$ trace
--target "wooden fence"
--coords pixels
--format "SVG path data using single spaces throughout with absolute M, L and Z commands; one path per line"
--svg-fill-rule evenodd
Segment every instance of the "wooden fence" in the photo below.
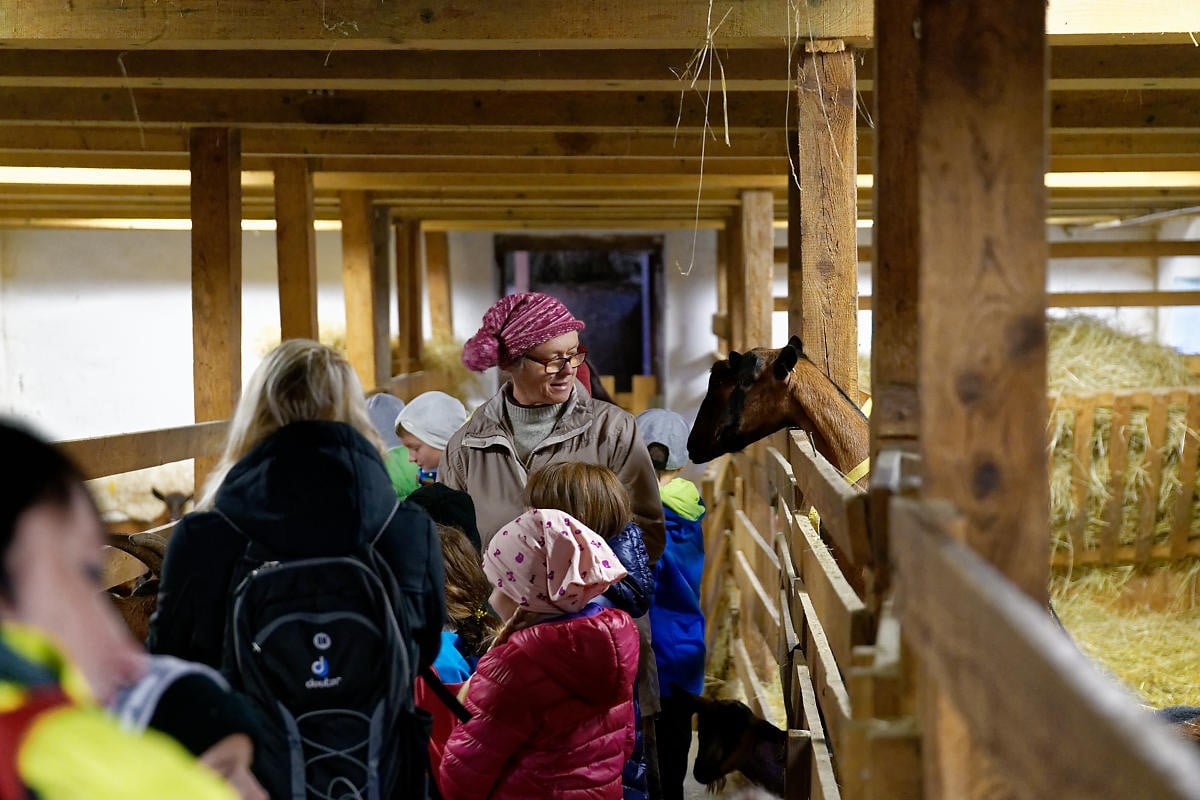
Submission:
M 1053 509 L 1068 509 L 1055 515 L 1054 565 L 1139 564 L 1200 555 L 1200 503 L 1197 499 L 1197 470 L 1200 452 L 1200 388 L 1177 388 L 1107 392 L 1085 395 L 1063 394 L 1049 397 L 1051 444 L 1048 457 L 1053 486 L 1063 486 L 1069 473 L 1070 497 L 1054 498 Z
M 752 708 L 761 715 L 771 681 L 780 682 L 788 732 L 786 798 L 910 800 L 925 797 L 922 750 L 939 744 L 921 740 L 929 705 L 917 705 L 916 683 L 926 680 L 958 710 L 974 740 L 986 743 L 991 764 L 1017 797 L 1117 798 L 1124 797 L 1200 798 L 1200 766 L 1189 747 L 1152 718 L 1087 659 L 1038 606 L 954 536 L 957 517 L 947 505 L 915 499 L 915 457 L 887 450 L 876 459 L 870 498 L 850 485 L 798 433 L 780 433 L 740 454 L 715 461 L 705 474 L 701 489 L 709 508 L 705 526 L 707 556 L 701 597 L 709 619 L 710 654 L 719 625 L 733 621 L 733 670 Z M 716 613 L 726 581 L 733 581 L 733 608 L 720 618 Z M 814 506 L 819 514 L 819 532 L 808 512 Z M 771 655 L 764 657 L 761 642 L 773 644 Z

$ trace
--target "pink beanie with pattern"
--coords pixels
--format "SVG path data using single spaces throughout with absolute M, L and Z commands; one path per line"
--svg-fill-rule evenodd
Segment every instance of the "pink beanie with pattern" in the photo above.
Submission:
M 481 329 L 463 346 L 462 361 L 471 371 L 481 372 L 493 366 L 506 366 L 535 346 L 568 332 L 582 330 L 586 325 L 573 316 L 563 303 L 546 293 L 528 292 L 505 296 L 495 303 L 485 313 Z
M 483 569 L 490 582 L 522 608 L 536 612 L 552 614 L 576 612 L 628 574 L 625 569 L 601 536 L 567 513 L 550 509 L 530 509 L 500 529 L 484 549 Z

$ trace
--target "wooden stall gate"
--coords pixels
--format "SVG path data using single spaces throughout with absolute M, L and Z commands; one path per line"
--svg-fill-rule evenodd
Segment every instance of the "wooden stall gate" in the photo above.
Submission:
M 63 441 L 56 444 L 80 469 L 85 481 L 194 458 L 219 455 L 224 446 L 229 422 L 224 420 L 179 427 Z M 105 560 L 103 582 L 106 589 L 137 576 L 145 569 L 131 563 L 133 559 L 109 547 L 106 552 L 112 555 Z M 175 523 L 169 522 L 150 531 L 168 536 Z M 202 477 L 197 480 L 197 489 L 201 486 Z
M 720 621 L 713 616 L 725 580 L 735 580 L 736 608 L 724 618 L 735 625 L 735 672 L 753 709 L 761 714 L 766 676 L 753 651 L 755 640 L 775 640 L 788 726 L 786 798 L 916 799 L 931 795 L 923 784 L 922 746 L 915 687 L 918 679 L 934 681 L 959 711 L 973 739 L 987 743 L 988 759 L 1016 798 L 1200 798 L 1200 769 L 1191 746 L 1158 722 L 1097 668 L 1036 604 L 954 535 L 960 518 L 948 503 L 917 499 L 917 457 L 885 449 L 875 462 L 870 502 L 815 451 L 801 432 L 778 433 L 754 451 L 718 460 L 707 470 L 702 489 L 710 509 L 705 530 L 708 556 L 702 590 L 712 640 Z M 772 549 L 746 513 L 753 503 L 771 503 Z M 820 513 L 819 534 L 809 513 L 810 505 Z M 891 563 L 894 577 L 878 567 Z
M 1177 560 L 1200 555 L 1200 513 L 1196 496 L 1197 472 L 1200 450 L 1200 387 L 1166 389 L 1114 391 L 1091 394 L 1053 394 L 1048 398 L 1051 439 L 1061 430 L 1069 441 L 1060 447 L 1052 440 L 1049 447 L 1049 471 L 1070 469 L 1071 512 L 1063 525 L 1066 535 L 1054 543 L 1053 566 L 1131 564 Z M 1069 466 L 1056 462 L 1056 453 L 1068 448 L 1072 454 Z
M 908 665 L 901 647 L 899 626 L 889 602 L 881 601 L 884 576 L 871 569 L 872 553 L 878 549 L 869 536 L 865 493 L 851 485 L 797 432 L 781 432 L 746 452 L 717 460 L 706 473 L 701 490 L 709 507 L 705 530 L 707 552 L 702 598 L 708 617 L 710 653 L 721 621 L 715 613 L 724 579 L 736 581 L 735 606 L 722 619 L 733 624 L 733 669 L 753 710 L 763 716 L 766 681 L 781 681 L 788 738 L 786 798 L 920 798 L 921 766 Z M 747 512 L 755 505 L 769 510 L 764 536 Z M 763 674 L 762 642 L 770 643 L 777 672 Z M 832 550 L 814 527 L 814 507 Z

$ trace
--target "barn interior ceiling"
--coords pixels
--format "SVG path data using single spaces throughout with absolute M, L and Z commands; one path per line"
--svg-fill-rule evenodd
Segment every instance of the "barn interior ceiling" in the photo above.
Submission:
M 271 172 L 281 159 L 304 159 L 313 170 L 315 217 L 336 220 L 340 190 L 366 190 L 393 214 L 444 227 L 652 227 L 723 224 L 734 213 L 742 189 L 767 188 L 777 194 L 776 216 L 786 217 L 787 140 L 796 133 L 793 76 L 806 38 L 841 38 L 857 52 L 859 217 L 872 216 L 873 84 L 872 1 L 747 0 L 713 5 L 675 0 L 609 0 L 587 4 L 525 0 L 466 4 L 444 0 L 224 0 L 217 2 L 74 0 L 25 0 L 0 6 L 0 167 L 186 170 L 189 127 L 230 126 L 241 130 L 244 218 L 261 221 L 274 215 Z M 1156 0 L 1135 4 L 1056 0 L 1049 5 L 1048 213 L 1052 218 L 1098 221 L 1136 217 L 1200 204 L 1200 49 L 1189 31 L 1200 30 L 1200 6 Z M 187 180 L 63 178 L 39 171 L 0 175 L 0 220 L 188 218 Z M 711 40 L 695 85 L 678 77 Z

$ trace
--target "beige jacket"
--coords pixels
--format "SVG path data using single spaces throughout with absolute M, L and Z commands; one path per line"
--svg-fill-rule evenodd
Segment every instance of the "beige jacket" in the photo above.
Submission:
M 665 526 L 656 473 L 632 415 L 611 404 L 591 399 L 578 381 L 562 415 L 548 437 L 528 456 L 528 463 L 522 464 L 516 455 L 511 428 L 504 407 L 507 384 L 475 413 L 449 440 L 440 465 L 438 480 L 450 487 L 469 493 L 474 501 L 480 535 L 485 546 L 498 529 L 524 511 L 523 496 L 528 474 L 547 464 L 565 461 L 575 461 L 609 466 L 629 491 L 634 519 L 641 528 L 651 564 L 657 561 L 665 547 Z

